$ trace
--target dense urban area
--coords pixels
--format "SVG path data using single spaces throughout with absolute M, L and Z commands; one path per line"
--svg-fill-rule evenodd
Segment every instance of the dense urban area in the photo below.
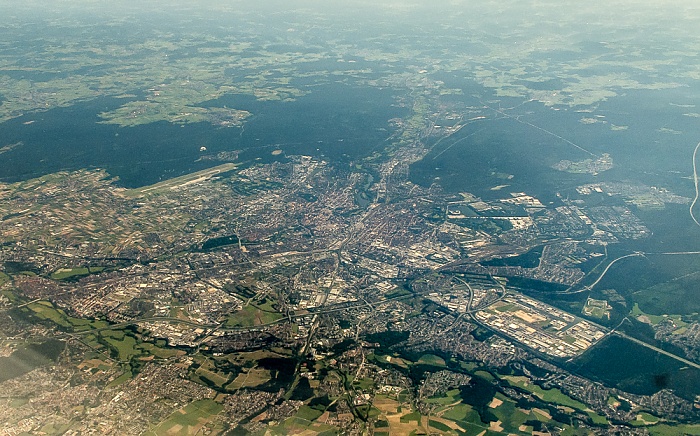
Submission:
M 56 2 L 36 10 L 36 0 L 0 9 L 0 436 L 39 435 L 538 435 L 700 435 L 700 322 L 697 277 L 700 265 L 696 153 L 697 26 L 687 27 L 668 11 L 629 0 L 613 0 L 599 11 L 545 6 L 549 2 L 452 2 L 422 8 L 410 1 L 315 10 L 316 2 L 258 2 L 247 10 L 235 2 L 211 2 L 207 10 L 178 3 L 130 2 L 112 15 L 104 2 Z M 700 19 L 700 10 L 686 8 L 683 20 Z M 631 23 L 621 30 L 609 11 Z
M 564 365 L 610 335 L 627 335 L 602 321 L 608 319 L 613 301 L 589 299 L 581 312 L 571 313 L 524 294 L 529 284 L 547 283 L 561 294 L 590 290 L 611 260 L 606 247 L 621 240 L 645 238 L 649 231 L 626 203 L 587 205 L 591 192 L 649 201 L 687 203 L 689 199 L 644 186 L 604 184 L 579 186 L 580 199 L 562 199 L 553 207 L 526 193 L 504 191 L 499 199 L 486 201 L 469 193 L 445 194 L 437 183 L 425 188 L 407 181 L 408 167 L 427 153 L 426 142 L 459 129 L 459 116 L 445 109 L 435 113 L 414 113 L 412 120 L 394 120 L 396 145 L 385 154 L 353 163 L 349 171 L 308 156 L 286 156 L 286 160 L 240 168 L 232 163 L 139 189 L 118 188 L 104 171 L 63 172 L 20 183 L 1 185 L 0 198 L 2 246 L 2 330 L 10 333 L 1 346 L 3 356 L 29 359 L 14 377 L 3 382 L 2 433 L 46 432 L 118 434 L 220 434 L 226 431 L 287 433 L 305 430 L 321 433 L 441 432 L 467 434 L 527 432 L 544 435 L 588 431 L 633 433 L 659 421 L 692 422 L 698 418 L 698 403 L 663 389 L 652 395 L 636 395 L 575 375 Z M 694 349 L 698 324 L 672 332 Z M 454 120 L 451 128 L 441 128 L 427 119 Z M 602 266 L 587 274 L 580 266 L 588 261 Z

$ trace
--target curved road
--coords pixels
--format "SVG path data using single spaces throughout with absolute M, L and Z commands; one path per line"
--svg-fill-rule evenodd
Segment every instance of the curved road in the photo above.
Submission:
M 700 196 L 700 190 L 697 169 L 697 154 L 700 147 L 700 141 L 695 148 L 693 154 L 693 175 L 695 190 L 695 197 L 690 206 L 689 210 L 691 217 L 696 224 L 700 227 L 700 223 L 695 216 L 693 210 Z
M 611 267 L 617 262 L 623 259 L 631 257 L 637 257 L 639 256 L 644 257 L 645 254 L 641 252 L 637 252 L 622 256 L 615 259 L 608 265 L 595 282 L 590 285 L 584 287 L 583 290 L 590 290 L 596 286 L 603 278 Z

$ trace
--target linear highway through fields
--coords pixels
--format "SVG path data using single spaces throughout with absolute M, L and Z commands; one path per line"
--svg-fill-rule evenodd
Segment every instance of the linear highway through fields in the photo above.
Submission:
M 700 364 L 691 361 L 652 345 L 619 331 L 614 331 L 613 333 L 621 337 L 631 341 L 645 347 L 664 355 L 670 357 L 696 369 L 700 369 Z
M 514 116 L 507 113 L 500 109 L 495 108 L 485 104 L 484 106 L 495 112 L 500 114 L 508 118 L 521 124 L 530 126 L 552 136 L 553 136 L 587 154 L 595 158 L 599 157 L 598 155 L 575 143 L 551 131 L 536 125 L 527 121 L 521 120 L 519 116 Z

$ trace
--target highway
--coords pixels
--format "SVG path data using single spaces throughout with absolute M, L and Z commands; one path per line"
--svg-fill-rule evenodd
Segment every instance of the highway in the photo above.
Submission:
M 644 257 L 645 253 L 640 252 L 637 252 L 622 256 L 615 259 L 608 265 L 595 282 L 585 287 L 581 290 L 588 291 L 592 289 L 601 281 L 608 271 L 614 264 L 623 259 L 633 257 Z
M 612 333 L 636 343 L 647 348 L 655 351 L 661 354 L 665 355 L 696 369 L 700 369 L 700 365 L 691 361 L 659 348 L 649 344 L 641 340 L 637 339 L 619 331 L 614 331 Z
M 695 191 L 695 196 L 689 208 L 689 212 L 691 217 L 696 224 L 700 227 L 700 223 L 695 216 L 693 210 L 700 196 L 700 190 L 697 169 L 697 154 L 700 147 L 700 141 L 696 146 L 694 150 L 692 159 L 693 161 L 693 176 Z

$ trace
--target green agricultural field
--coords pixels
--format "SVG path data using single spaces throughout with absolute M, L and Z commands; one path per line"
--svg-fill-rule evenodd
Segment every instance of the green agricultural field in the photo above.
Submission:
M 469 362 L 459 361 L 459 367 L 468 372 L 471 372 L 480 366 L 477 363 L 473 362 Z
M 587 413 L 588 415 L 591 419 L 594 424 L 604 426 L 609 425 L 609 421 L 608 421 L 607 417 L 598 414 L 592 411 L 588 411 Z
M 199 377 L 207 384 L 212 384 L 219 388 L 223 388 L 228 382 L 230 378 L 219 373 L 208 370 L 200 367 L 195 371 L 195 375 Z
M 382 428 L 387 428 L 389 427 L 389 423 L 387 421 L 383 420 L 379 420 L 375 422 L 375 429 Z
M 509 432 L 517 432 L 520 426 L 525 424 L 530 419 L 530 415 L 516 408 L 515 403 L 500 394 L 498 394 L 494 397 L 503 403 L 490 409 L 493 414 L 501 421 L 504 429 Z
M 675 426 L 664 424 L 660 424 L 648 428 L 651 435 L 656 436 L 668 436 L 685 435 L 700 436 L 700 425 L 679 425 Z
M 82 341 L 83 342 L 93 349 L 98 350 L 102 349 L 105 346 L 99 342 L 97 336 L 97 334 L 87 333 L 89 334 L 86 334 L 81 337 Z
M 374 386 L 374 379 L 370 378 L 360 378 L 358 379 L 354 379 L 352 382 L 353 387 L 366 391 L 371 390 Z
M 209 421 L 211 417 L 218 414 L 223 410 L 223 406 L 210 399 L 196 401 L 175 412 L 169 417 L 154 428 L 144 433 L 145 436 L 186 435 L 193 435 L 197 434 L 205 423 Z
M 478 371 L 477 371 L 473 374 L 475 375 L 489 381 L 494 381 L 496 378 L 490 373 L 486 371 L 480 370 Z
M 304 434 L 308 435 L 329 436 L 336 435 L 340 432 L 338 428 L 318 422 L 309 421 L 297 415 L 284 421 L 281 425 L 267 428 L 267 434 L 277 435 Z
M 246 327 L 269 324 L 283 318 L 282 314 L 275 312 L 262 310 L 256 306 L 248 305 L 238 312 L 231 315 L 226 322 L 226 327 Z
M 416 411 L 409 414 L 405 415 L 400 418 L 400 422 L 402 423 L 406 423 L 413 422 L 420 423 L 421 419 L 421 414 L 417 411 Z
M 637 416 L 636 420 L 630 422 L 631 425 L 639 427 L 653 425 L 659 423 L 660 419 L 655 416 L 645 412 L 640 412 Z
M 504 303 L 500 304 L 497 303 L 495 309 L 496 311 L 503 312 L 511 311 L 517 308 L 513 305 Z
M 21 299 L 21 297 L 11 290 L 7 289 L 0 291 L 0 295 L 1 295 L 7 298 L 11 303 L 16 304 L 21 304 L 24 300 Z
M 456 422 L 470 422 L 481 423 L 479 415 L 470 405 L 461 403 L 452 407 L 448 410 L 442 414 L 442 417 Z
M 252 388 L 263 384 L 271 380 L 272 376 L 269 370 L 252 368 L 248 370 L 248 371 L 240 374 L 232 381 L 227 385 L 225 385 L 225 389 L 229 391 L 237 390 L 243 388 Z
M 124 333 L 120 331 L 107 331 L 102 333 L 105 340 L 108 344 L 117 350 L 118 354 L 118 359 L 121 361 L 127 361 L 134 356 L 142 354 L 142 350 L 136 349 L 137 341 L 133 336 L 124 335 Z
M 51 274 L 49 278 L 56 280 L 64 280 L 75 277 L 84 276 L 100 272 L 104 270 L 104 267 L 80 267 L 76 268 L 63 268 L 59 269 Z
M 451 390 L 453 391 L 448 391 L 445 395 L 441 396 L 432 397 L 424 401 L 429 404 L 450 405 L 461 401 L 460 394 L 459 390 Z
M 487 436 L 502 434 L 501 433 L 492 432 L 488 430 L 489 426 L 481 422 L 477 415 L 476 420 L 472 421 L 463 421 L 451 420 L 459 427 L 464 430 L 464 433 L 458 433 L 467 436 L 472 436 L 489 435 Z
M 683 327 L 687 325 L 682 319 L 681 315 L 667 315 L 663 316 L 659 315 L 653 315 L 643 312 L 637 303 L 636 302 L 630 312 L 630 316 L 637 317 L 644 317 L 650 321 L 651 323 L 655 325 L 667 319 L 672 319 L 679 327 Z
M 356 410 L 363 416 L 367 416 L 371 419 L 375 419 L 379 417 L 380 416 L 382 412 L 378 408 L 368 405 L 360 405 L 362 406 L 357 406 Z
M 89 324 L 82 329 L 88 333 L 91 329 L 104 329 L 97 332 L 84 334 L 80 337 L 84 342 L 93 348 L 97 349 L 112 348 L 116 353 L 116 359 L 120 361 L 125 362 L 137 357 L 147 358 L 152 355 L 157 358 L 164 359 L 184 354 L 185 351 L 163 347 L 146 342 L 142 342 L 140 338 L 135 337 L 132 332 L 118 329 L 112 330 L 106 329 L 109 325 L 103 321 L 89 321 Z M 75 330 L 80 331 L 80 327 Z
M 578 410 L 585 411 L 589 408 L 586 405 L 564 394 L 558 389 L 554 389 L 546 390 L 532 383 L 525 376 L 504 376 L 503 379 L 508 381 L 511 385 L 516 386 L 530 392 L 545 402 L 549 402 L 573 408 Z
M 444 359 L 438 356 L 430 354 L 425 354 L 420 357 L 416 364 L 422 364 L 427 365 L 438 366 L 442 367 L 446 366 Z
M 389 363 L 404 369 L 408 369 L 410 362 L 398 357 L 382 355 L 371 354 L 367 356 L 368 359 L 382 363 Z
M 440 431 L 446 432 L 450 432 L 451 428 L 445 424 L 435 420 L 431 419 L 429 421 L 429 426 L 434 428 Z
M 126 382 L 131 379 L 133 375 L 131 371 L 126 371 L 123 373 L 115 379 L 108 384 L 107 387 L 113 387 L 118 386 Z
M 243 309 L 235 313 L 231 314 L 228 318 L 226 322 L 226 327 L 240 327 L 251 326 L 256 325 L 256 315 L 258 311 L 255 307 L 251 306 L 245 306 Z M 258 326 L 262 322 L 257 322 Z
M 185 354 L 185 352 L 181 350 L 160 347 L 156 345 L 147 342 L 143 342 L 137 346 L 147 353 L 156 357 L 156 358 L 167 359 L 176 356 Z
M 62 327 L 69 330 L 80 331 L 103 328 L 108 326 L 108 323 L 102 321 L 82 319 L 69 316 L 62 310 L 54 307 L 53 304 L 47 301 L 37 301 L 26 306 L 39 318 L 49 320 Z
M 297 411 L 296 417 L 307 421 L 311 422 L 315 420 L 322 415 L 322 412 L 307 406 L 303 406 Z
M 265 298 L 262 303 L 258 303 L 252 304 L 261 310 L 268 312 L 276 312 L 275 308 L 273 306 L 274 302 L 266 298 Z
M 72 327 L 72 323 L 68 322 L 68 317 L 64 311 L 55 308 L 50 302 L 44 301 L 41 301 L 32 303 L 27 306 L 30 309 L 40 318 L 49 320 L 60 326 L 68 329 Z
M 397 298 L 411 295 L 411 292 L 405 288 L 399 287 L 394 290 L 386 295 L 386 298 Z

